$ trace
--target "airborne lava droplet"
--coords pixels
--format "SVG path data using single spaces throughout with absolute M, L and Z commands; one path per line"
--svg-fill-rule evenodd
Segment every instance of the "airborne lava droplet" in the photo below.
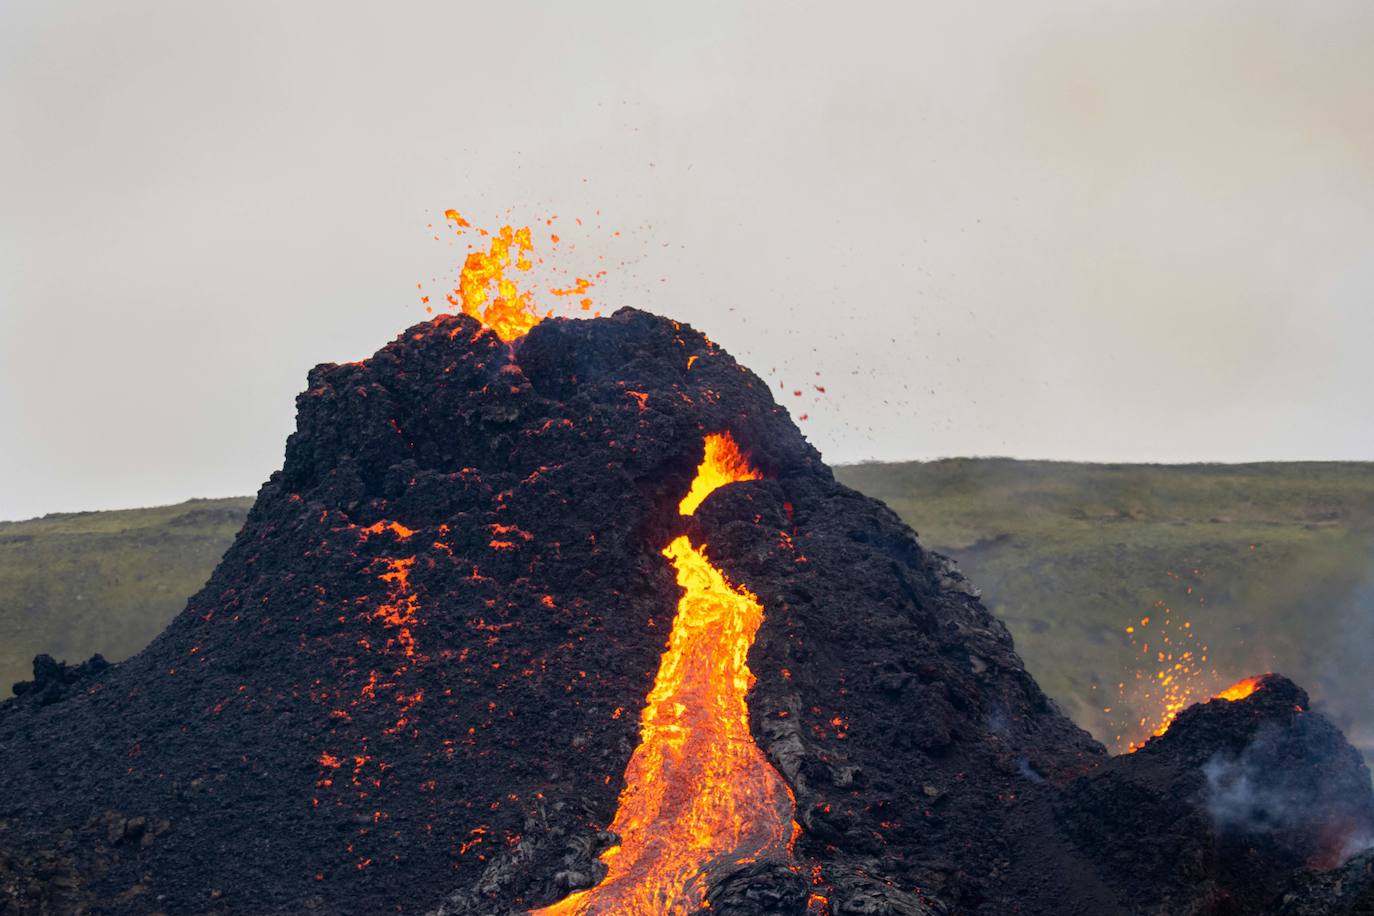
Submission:
M 713 865 L 789 855 L 794 801 L 789 787 L 767 761 L 751 736 L 746 695 L 755 680 L 745 660 L 764 615 L 762 606 L 752 593 L 731 583 L 684 534 L 674 539 L 662 553 L 673 563 L 682 592 L 666 650 L 640 720 L 640 742 L 627 767 L 618 810 L 609 828 L 621 837 L 621 845 L 602 853 L 609 872 L 600 884 L 535 912 L 539 916 L 693 914 L 704 906 L 709 871 Z M 727 433 L 707 436 L 704 459 L 680 512 L 690 516 L 710 492 L 729 483 L 761 478 Z
M 1264 680 L 1269 675 L 1255 675 L 1243 679 L 1233 684 L 1212 696 L 1209 700 L 1222 700 L 1230 702 L 1234 702 L 1248 698 L 1260 688 Z M 1168 716 L 1167 720 L 1155 731 L 1153 737 L 1160 737 L 1168 731 L 1176 717 L 1176 712 Z M 1133 752 L 1139 749 L 1140 745 L 1131 744 L 1129 751 Z

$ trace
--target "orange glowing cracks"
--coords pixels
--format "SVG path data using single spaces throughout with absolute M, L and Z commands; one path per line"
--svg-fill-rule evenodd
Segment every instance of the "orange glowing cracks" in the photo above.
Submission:
M 401 540 L 405 540 L 414 535 L 415 531 L 395 522 L 378 521 L 372 525 L 360 529 L 361 534 L 365 537 L 373 535 L 378 535 L 384 532 L 389 531 Z
M 411 629 L 418 623 L 419 601 L 409 586 L 409 573 L 415 562 L 415 556 L 406 558 L 384 560 L 386 571 L 377 577 L 390 585 L 389 600 L 372 612 L 371 617 L 381 621 L 387 627 L 395 630 L 394 644 L 401 650 L 407 659 L 413 658 L 416 650 L 416 642 Z M 393 639 L 388 639 L 388 649 L 393 645 Z
M 1214 698 L 1233 702 L 1247 698 L 1257 691 L 1265 675 L 1258 675 L 1245 678 L 1230 686 L 1217 694 Z
M 743 861 L 788 856 L 794 803 L 789 787 L 767 761 L 751 736 L 746 695 L 754 680 L 746 658 L 764 614 L 757 597 L 731 583 L 686 536 L 679 536 L 662 552 L 674 565 L 682 592 L 668 643 L 640 719 L 640 742 L 628 764 L 618 810 L 609 828 L 621 841 L 601 856 L 609 871 L 600 884 L 535 912 L 541 916 L 674 916 L 698 912 L 704 906 L 709 874 Z M 689 516 L 711 490 L 731 482 L 759 478 L 727 434 L 707 438 L 706 457 L 681 511 Z
M 685 516 L 691 516 L 709 494 L 719 487 L 732 482 L 761 479 L 762 474 L 750 466 L 730 434 L 726 432 L 708 435 L 705 440 L 705 454 L 688 493 L 680 502 L 679 513 Z

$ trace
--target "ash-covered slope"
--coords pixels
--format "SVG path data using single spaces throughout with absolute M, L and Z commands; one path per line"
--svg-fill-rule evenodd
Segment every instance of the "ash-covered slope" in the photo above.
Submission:
M 242 532 L 206 586 L 150 648 L 124 664 L 57 675 L 0 709 L 0 887 L 14 913 L 518 913 L 599 881 L 607 834 L 680 592 L 661 549 L 684 529 L 732 581 L 756 595 L 765 613 L 751 653 L 750 729 L 793 793 L 800 830 L 791 861 L 745 863 L 707 876 L 712 913 L 1138 913 L 1138 881 L 1102 862 L 1102 850 L 1122 843 L 1121 862 L 1166 839 L 1138 834 L 1149 818 L 1107 808 L 1082 780 L 1129 777 L 1154 757 L 1113 761 L 1045 699 L 972 587 L 883 506 L 838 484 L 759 379 L 686 325 L 625 309 L 606 320 L 544 322 L 510 346 L 465 316 L 415 326 L 366 362 L 313 370 L 282 470 L 264 485 Z M 709 433 L 729 431 L 766 479 L 721 487 L 686 521 L 677 514 Z M 1166 870 L 1166 900 L 1226 884 L 1205 871 Z M 1220 827 L 1202 816 L 1187 825 L 1189 843 L 1211 843 Z M 1338 754 L 1327 770 L 1353 787 L 1363 769 Z M 1177 773 L 1138 772 L 1153 791 L 1166 792 Z

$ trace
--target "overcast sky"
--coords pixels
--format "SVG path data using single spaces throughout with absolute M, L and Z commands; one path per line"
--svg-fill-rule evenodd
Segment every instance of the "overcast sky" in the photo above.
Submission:
M 416 288 L 452 278 L 463 250 L 425 228 L 451 206 L 481 225 L 558 216 L 567 229 L 560 265 L 571 273 L 605 267 L 597 308 L 633 305 L 691 322 L 771 381 L 829 461 L 972 455 L 1135 461 L 1374 459 L 1374 3 L 1354 2 L 950 2 L 412 3 L 4 0 L 0 23 L 0 519 L 252 492 L 278 466 L 307 370 L 316 362 L 360 359 L 424 316 Z

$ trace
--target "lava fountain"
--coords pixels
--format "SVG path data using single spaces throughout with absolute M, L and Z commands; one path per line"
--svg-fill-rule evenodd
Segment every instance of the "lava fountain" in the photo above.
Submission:
M 535 256 L 534 238 L 529 225 L 517 228 L 505 225 L 494 231 L 475 227 L 456 210 L 448 209 L 443 216 L 460 238 L 470 232 L 487 241 L 486 248 L 470 243 L 457 284 L 443 295 L 451 309 L 472 316 L 508 343 L 521 337 L 542 320 L 553 315 L 552 308 L 541 314 L 537 305 L 535 289 L 520 275 L 529 273 L 536 264 L 544 264 L 543 259 Z M 549 294 L 556 297 L 577 297 L 581 312 L 591 312 L 593 299 L 586 296 L 588 290 L 606 271 L 598 271 L 588 277 L 577 276 L 569 288 L 546 288 Z M 561 238 L 552 232 L 548 237 L 556 250 Z M 429 303 L 430 296 L 421 296 L 422 303 Z M 600 312 L 592 312 L 593 317 L 600 317 Z M 551 225 L 554 217 L 544 221 Z

